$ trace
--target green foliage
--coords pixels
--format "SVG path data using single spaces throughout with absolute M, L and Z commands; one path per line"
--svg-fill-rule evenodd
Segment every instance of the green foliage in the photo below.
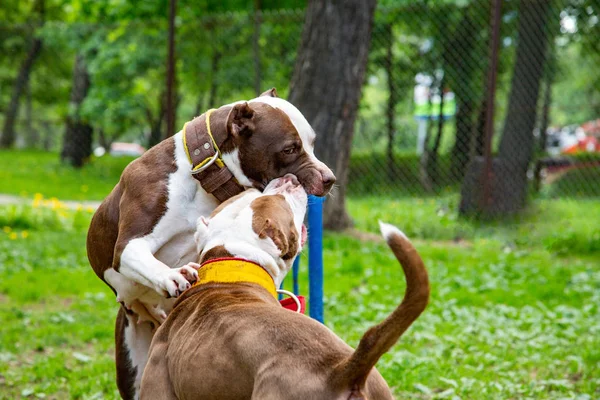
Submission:
M 595 59 L 583 49 L 582 45 L 575 43 L 557 54 L 557 65 L 556 80 L 552 89 L 553 103 L 552 124 L 558 126 L 580 124 L 598 117 L 598 110 L 600 110 L 600 74 L 597 74 L 597 66 L 600 59 Z

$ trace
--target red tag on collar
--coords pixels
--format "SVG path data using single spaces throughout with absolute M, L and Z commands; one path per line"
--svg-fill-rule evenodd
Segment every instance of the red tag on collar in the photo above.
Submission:
M 279 301 L 282 307 L 295 312 L 297 311 L 297 305 L 293 298 L 287 298 Z M 301 306 L 300 311 L 301 314 L 305 314 L 306 308 L 306 300 L 304 296 L 297 296 Z

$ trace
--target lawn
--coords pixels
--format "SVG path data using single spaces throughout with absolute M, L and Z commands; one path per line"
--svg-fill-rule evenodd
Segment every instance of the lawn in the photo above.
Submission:
M 324 243 L 326 324 L 354 346 L 368 327 L 384 319 L 400 301 L 404 288 L 402 271 L 383 242 L 376 236 L 378 218 L 397 225 L 413 238 L 428 267 L 433 290 L 429 307 L 399 342 L 377 365 L 399 398 L 430 399 L 600 399 L 600 267 L 600 201 L 587 198 L 535 201 L 526 213 L 511 221 L 485 224 L 459 219 L 455 213 L 458 196 L 452 192 L 433 197 L 350 197 L 348 207 L 356 222 L 355 229 L 342 234 L 327 234 Z M 111 190 L 128 159 L 100 158 L 80 172 L 60 165 L 55 154 L 31 152 L 0 152 L 3 163 L 0 172 L 0 192 L 26 196 L 26 204 L 0 208 L 0 399 L 38 398 L 57 399 L 118 399 L 114 376 L 113 327 L 117 306 L 113 294 L 91 271 L 85 253 L 85 233 L 93 211 L 86 207 L 70 209 L 56 199 L 99 200 Z M 306 263 L 303 255 L 300 291 L 307 293 Z
M 0 194 L 10 194 L 28 197 L 32 197 L 38 192 L 49 198 L 54 197 L 67 200 L 102 200 L 111 190 L 118 180 L 123 168 L 134 158 L 128 157 L 113 157 L 107 156 L 96 159 L 90 164 L 79 170 L 60 163 L 58 154 L 54 153 L 32 150 L 0 150 Z
M 430 200 L 356 200 L 350 202 L 351 211 L 394 222 L 415 238 L 415 242 L 429 269 L 433 294 L 427 311 L 377 365 L 399 398 L 529 399 L 597 398 L 600 394 L 600 270 L 597 244 L 600 237 L 597 224 L 580 225 L 587 209 L 598 204 L 546 202 L 522 221 L 491 229 L 455 219 L 450 211 L 443 213 L 453 198 Z M 92 212 L 86 209 L 66 210 L 57 202 L 38 201 L 35 205 L 5 206 L 0 209 L 0 324 L 0 398 L 97 399 L 118 397 L 114 381 L 113 346 L 113 324 L 117 307 L 113 295 L 89 268 L 85 254 L 85 230 Z M 365 330 L 385 317 L 401 299 L 404 286 L 402 271 L 383 242 L 370 233 L 376 226 L 364 218 L 357 225 L 360 231 L 325 236 L 326 296 L 326 324 L 354 346 Z M 304 262 L 300 279 L 305 292 L 307 282 Z M 564 221 L 560 229 L 549 230 L 554 221 Z M 567 244 L 584 240 L 573 252 Z M 566 228 L 566 220 L 577 222 Z

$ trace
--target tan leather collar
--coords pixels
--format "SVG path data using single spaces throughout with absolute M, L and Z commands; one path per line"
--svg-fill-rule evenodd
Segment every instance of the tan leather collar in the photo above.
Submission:
M 244 191 L 244 187 L 239 184 L 231 172 L 225 165 L 221 157 L 218 140 L 213 134 L 210 122 L 210 116 L 214 110 L 210 110 L 202 115 L 185 124 L 183 130 L 183 141 L 185 150 L 189 160 L 192 165 L 191 174 L 199 182 L 206 192 L 210 193 L 222 202 Z

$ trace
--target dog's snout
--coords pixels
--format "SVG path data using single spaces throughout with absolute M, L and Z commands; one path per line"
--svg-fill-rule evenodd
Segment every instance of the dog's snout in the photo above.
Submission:
M 334 184 L 336 182 L 336 178 L 332 171 L 327 170 L 329 171 L 322 172 L 322 180 L 324 188 L 325 191 L 328 192 Z

